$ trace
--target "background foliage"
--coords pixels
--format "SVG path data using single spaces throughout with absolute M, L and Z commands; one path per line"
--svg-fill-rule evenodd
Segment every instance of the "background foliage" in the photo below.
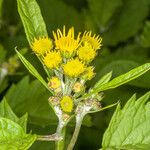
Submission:
M 65 25 L 68 27 L 74 26 L 76 31 L 92 30 L 94 32 L 101 35 L 103 38 L 103 47 L 99 52 L 99 54 L 93 64 L 95 65 L 96 77 L 88 83 L 88 87 L 92 85 L 101 77 L 108 72 L 113 71 L 113 78 L 132 69 L 142 64 L 150 61 L 150 0 L 125 0 L 127 1 L 119 0 L 71 0 L 73 1 L 65 0 L 37 0 L 47 26 L 48 34 L 52 37 L 52 31 Z M 32 130 L 33 133 L 43 134 L 54 133 L 56 126 L 56 117 L 52 111 L 49 108 L 47 100 L 49 96 L 48 91 L 36 80 L 29 74 L 23 65 L 19 63 L 15 55 L 14 47 L 18 47 L 29 61 L 34 65 L 43 77 L 47 76 L 45 75 L 41 65 L 30 49 L 27 41 L 25 35 L 22 23 L 17 12 L 17 4 L 16 0 L 8 0 L 6 1 L 0 0 L 0 66 L 2 67 L 6 61 L 9 67 L 9 71 L 5 78 L 0 86 L 0 100 L 5 95 L 8 102 L 15 113 L 20 117 L 28 111 L 29 117 L 28 131 Z M 94 150 L 100 148 L 103 134 L 108 125 L 114 109 L 110 109 L 105 111 L 90 115 L 85 118 L 78 141 L 76 145 L 75 149 L 80 150 L 85 149 Z M 150 71 L 139 78 L 126 84 L 125 86 L 117 88 L 113 90 L 105 92 L 105 97 L 102 103 L 103 107 L 114 102 L 120 101 L 122 105 L 130 98 L 133 93 L 137 93 L 137 97 L 138 97 L 150 90 Z M 31 148 L 31 150 L 41 150 L 44 146 L 44 150 L 48 150 L 54 146 L 53 142 L 50 144 L 46 142 L 36 142 Z M 73 131 L 73 122 L 69 124 L 68 134 L 67 137 L 69 138 Z M 16 69 L 12 70 L 10 69 L 15 68 L 17 62 L 19 64 Z M 10 61 L 11 57 L 15 58 L 14 61 Z M 33 37 L 28 37 L 29 39 Z

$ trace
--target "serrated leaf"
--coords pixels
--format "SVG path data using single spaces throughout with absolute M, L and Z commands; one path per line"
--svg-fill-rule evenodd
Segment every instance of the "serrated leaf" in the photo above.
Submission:
M 28 115 L 27 113 L 23 115 L 17 122 L 23 129 L 26 134 L 27 127 Z
M 17 122 L 19 119 L 12 110 L 8 104 L 5 98 L 4 98 L 0 104 L 0 117 L 7 118 L 15 122 Z
M 45 23 L 44 22 L 43 17 L 42 17 L 40 9 L 36 1 L 37 0 L 17 0 L 18 7 L 18 11 L 19 13 L 24 26 L 25 32 L 30 45 L 31 45 L 32 41 L 33 41 L 34 37 L 45 36 L 47 36 L 47 32 Z
M 117 8 L 121 6 L 122 4 L 122 0 L 88 0 L 88 2 L 91 14 L 93 17 L 98 26 L 102 27 L 106 26 L 106 25 L 111 17 L 112 17 L 115 12 L 116 12 Z
M 4 118 L 0 118 L 0 150 L 6 150 L 11 149 L 16 150 L 20 149 L 18 150 L 26 150 L 33 144 L 37 137 L 35 136 L 37 135 L 25 134 L 25 133 L 21 127 L 16 123 L 8 119 Z
M 90 93 L 84 95 L 82 98 L 85 98 L 95 93 L 96 93 L 110 89 L 112 89 L 124 84 L 134 79 L 135 79 L 145 73 L 150 70 L 150 63 L 147 63 L 143 65 L 133 69 L 130 71 L 126 73 L 115 78 L 109 82 L 95 89 L 91 90 L 91 92 L 88 92 Z
M 150 96 L 150 92 L 149 92 L 145 94 L 145 95 L 141 97 L 136 101 L 136 97 L 134 94 L 126 104 L 122 110 L 119 104 L 112 118 L 108 128 L 105 133 L 103 139 L 102 146 L 104 150 L 107 149 L 130 149 L 135 150 L 139 149 L 140 150 L 146 150 L 146 146 L 148 149 L 150 145 L 150 125 L 149 127 L 150 121 L 150 102 L 146 103 L 149 100 Z
M 144 1 L 138 0 L 126 0 L 123 5 L 121 9 L 120 7 L 120 11 L 118 11 L 118 13 L 115 17 L 113 21 L 112 25 L 106 33 L 105 31 L 103 38 L 104 36 L 104 43 L 110 45 L 116 45 L 121 42 L 125 41 L 129 38 L 132 37 L 142 28 L 143 20 L 147 17 L 149 9 L 149 0 L 142 0 Z
M 16 50 L 18 56 L 22 62 L 31 74 L 39 80 L 52 94 L 54 92 L 52 91 L 51 91 L 49 87 L 48 86 L 48 85 L 42 77 L 34 67 L 28 60 L 27 61 L 23 55 L 22 55 Z
M 105 83 L 109 82 L 110 78 L 111 80 L 112 75 L 112 71 L 108 73 L 101 78 L 95 85 L 93 89 L 97 88 L 103 85 L 103 84 L 107 84 Z
M 24 130 L 26 133 L 27 123 L 28 115 L 26 114 L 24 115 L 20 118 L 17 117 L 8 104 L 6 98 L 3 98 L 3 99 L 0 104 L 0 118 L 6 118 L 11 120 L 19 124 Z
M 147 21 L 144 27 L 144 30 L 141 36 L 141 40 L 142 46 L 146 47 L 150 47 L 150 21 Z

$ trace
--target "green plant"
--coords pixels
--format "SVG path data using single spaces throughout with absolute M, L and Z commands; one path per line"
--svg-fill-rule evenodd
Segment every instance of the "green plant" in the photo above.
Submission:
M 27 117 L 26 115 L 20 118 L 16 117 L 5 100 L 2 101 L 1 106 L 1 132 L 7 134 L 1 134 L 1 139 L 0 146 L 3 149 L 27 149 L 32 145 L 35 140 L 44 141 L 56 141 L 56 149 L 61 150 L 65 148 L 65 136 L 66 128 L 71 119 L 75 118 L 75 129 L 67 149 L 69 150 L 73 149 L 79 133 L 84 117 L 89 113 L 94 113 L 109 108 L 118 104 L 116 111 L 109 126 L 104 135 L 102 146 L 102 149 L 146 149 L 150 144 L 148 141 L 149 137 L 148 133 L 150 128 L 145 129 L 148 125 L 150 120 L 149 117 L 149 103 L 145 104 L 149 97 L 150 93 L 148 93 L 135 102 L 135 95 L 130 99 L 122 110 L 120 108 L 120 104 L 116 103 L 105 107 L 100 106 L 103 98 L 103 91 L 116 88 L 140 76 L 150 70 L 150 63 L 147 63 L 132 70 L 111 80 L 112 72 L 110 72 L 105 75 L 93 86 L 88 89 L 85 86 L 86 81 L 94 76 L 93 67 L 89 66 L 90 63 L 94 58 L 96 54 L 96 50 L 101 47 L 101 38 L 91 36 L 91 32 L 86 32 L 83 36 L 82 41 L 80 41 L 80 37 L 74 40 L 74 31 L 72 27 L 66 36 L 65 33 L 65 27 L 63 33 L 59 30 L 57 30 L 57 34 L 54 33 L 55 41 L 55 45 L 52 40 L 48 38 L 46 27 L 43 19 L 41 15 L 40 9 L 35 0 L 17 0 L 19 14 L 23 23 L 25 31 L 29 44 L 42 64 L 47 76 L 50 81 L 47 83 L 30 62 L 16 49 L 17 55 L 32 75 L 35 76 L 48 91 L 48 101 L 51 108 L 50 110 L 54 112 L 58 119 L 58 123 L 55 119 L 55 122 L 58 126 L 55 134 L 46 135 L 26 134 L 26 129 Z M 77 48 L 84 52 L 84 48 L 90 52 L 87 57 L 83 57 L 78 53 L 79 59 L 74 59 L 75 51 Z M 41 123 L 38 119 L 37 113 L 31 111 L 33 108 L 29 108 L 31 113 L 36 119 L 35 123 Z M 56 51 L 49 51 L 54 45 L 61 50 L 61 55 Z M 91 47 L 90 38 L 96 42 L 96 46 Z M 31 89 L 40 85 L 36 81 L 32 84 Z M 77 65 L 79 69 L 75 70 L 72 68 L 72 64 Z M 124 125 L 128 120 L 129 122 L 128 126 L 122 131 Z M 142 136 L 135 141 L 134 136 L 138 134 Z M 102 25 L 108 21 L 103 21 L 101 21 Z M 85 61 L 85 64 L 81 63 L 79 60 Z M 133 125 L 132 119 L 135 118 L 135 122 Z M 113 43 L 114 44 L 119 41 L 116 39 Z M 28 83 L 26 86 L 26 91 L 28 91 Z M 124 130 L 128 132 L 128 134 L 124 134 Z M 74 50 L 70 48 L 69 46 L 73 46 Z M 45 43 L 41 47 L 41 42 Z M 59 64 L 63 64 L 59 69 Z M 37 93 L 35 96 L 40 97 Z M 118 138 L 121 133 L 122 137 Z M 62 42 L 58 40 L 62 38 Z M 78 47 L 80 43 L 82 47 Z M 131 114 L 131 118 L 127 117 Z M 135 127 L 139 125 L 139 129 Z M 63 47 L 64 42 L 66 47 Z M 23 91 L 20 87 L 20 92 Z M 9 97 L 7 94 L 5 98 Z M 142 131 L 140 133 L 136 130 Z M 74 61 L 70 60 L 71 57 Z M 26 83 L 25 80 L 22 84 Z M 13 144 L 10 144 L 13 140 Z M 20 140 L 22 144 L 20 146 Z M 55 59 L 53 59 L 52 54 Z M 40 92 L 42 93 L 42 88 Z

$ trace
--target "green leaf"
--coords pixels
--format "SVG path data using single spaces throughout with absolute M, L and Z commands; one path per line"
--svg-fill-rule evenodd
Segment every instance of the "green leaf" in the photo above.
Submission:
M 18 11 L 19 13 L 24 26 L 25 32 L 30 45 L 31 45 L 34 38 L 34 37 L 38 38 L 36 37 L 43 36 L 47 36 L 46 26 L 44 22 L 43 17 L 42 17 L 40 9 L 36 1 L 37 0 L 17 0 L 18 7 Z
M 150 47 L 150 21 L 147 21 L 144 27 L 144 30 L 141 36 L 141 40 L 142 46 L 146 47 Z
M 133 69 L 130 71 L 126 73 L 115 78 L 109 82 L 104 84 L 103 85 L 92 90 L 87 94 L 86 94 L 81 98 L 85 98 L 95 93 L 97 93 L 101 91 L 105 91 L 106 90 L 115 88 L 132 80 L 135 79 L 145 73 L 150 70 L 150 63 L 147 63 L 143 65 Z
M 25 134 L 25 133 L 23 129 L 16 123 L 8 119 L 4 118 L 0 118 L 0 150 L 6 150 L 11 149 L 16 150 L 20 149 L 18 150 L 26 150 L 33 144 L 37 137 L 35 136 L 37 135 Z
M 23 55 L 22 55 L 16 50 L 18 56 L 22 62 L 32 75 L 36 77 L 52 94 L 54 92 L 52 91 L 51 91 L 47 84 L 40 74 L 38 72 L 28 60 L 27 61 Z
M 11 107 L 15 112 L 16 114 L 21 115 L 25 114 L 27 112 L 29 116 L 29 123 L 36 124 L 41 126 L 52 125 L 54 124 L 55 126 L 57 123 L 57 119 L 53 111 L 50 107 L 48 103 L 48 99 L 50 96 L 50 94 L 37 79 L 31 82 L 29 82 L 29 77 L 24 77 L 19 83 L 11 86 L 6 94 L 6 98 Z
M 23 115 L 17 122 L 23 129 L 26 134 L 27 126 L 28 118 L 28 114 L 27 113 Z
M 26 114 L 24 115 L 20 118 L 17 117 L 8 104 L 6 100 L 6 98 L 4 98 L 0 104 L 0 117 L 9 119 L 19 124 L 24 130 L 26 133 L 27 123 L 28 115 Z
M 119 8 L 122 4 L 122 0 L 88 0 L 88 2 L 91 14 L 98 26 L 102 27 L 106 26 L 106 25 L 110 19 L 117 10 L 117 8 Z
M 148 16 L 149 8 L 149 0 L 131 0 L 122 1 L 124 2 L 124 3 L 120 9 L 119 13 L 116 14 L 116 17 L 115 15 L 112 22 L 112 26 L 108 29 L 108 31 L 104 33 L 104 43 L 110 45 L 117 45 L 118 43 L 126 41 L 129 38 L 133 37 L 142 27 L 144 19 Z
M 0 104 L 0 117 L 6 118 L 11 120 L 15 122 L 17 122 L 19 119 L 14 113 L 8 104 L 5 98 L 4 98 Z
M 93 89 L 98 88 L 104 84 L 105 84 L 111 79 L 112 75 L 112 71 L 108 73 L 101 78 L 95 85 Z
M 103 139 L 102 146 L 104 150 L 107 149 L 130 149 L 135 150 L 139 149 L 140 150 L 146 150 L 150 145 L 150 125 L 149 127 L 150 121 L 150 102 L 146 103 L 149 100 L 150 96 L 150 92 L 149 92 L 145 94 L 145 95 L 141 97 L 136 101 L 136 97 L 134 94 L 126 104 L 122 110 L 119 104 L 112 118 L 108 128 L 105 133 Z

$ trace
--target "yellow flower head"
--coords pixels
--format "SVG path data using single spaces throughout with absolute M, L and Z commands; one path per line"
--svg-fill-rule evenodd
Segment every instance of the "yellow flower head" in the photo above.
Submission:
M 49 68 L 52 69 L 57 68 L 62 61 L 62 59 L 60 53 L 58 52 L 52 51 L 54 52 L 50 52 L 45 55 L 47 56 L 44 56 L 43 60 L 45 65 Z
M 85 73 L 83 76 L 84 79 L 86 80 L 90 80 L 94 77 L 95 73 L 92 71 L 94 71 L 94 67 L 92 66 L 90 66 L 86 68 Z
M 67 113 L 72 112 L 73 108 L 74 105 L 73 100 L 72 98 L 68 96 L 64 96 L 60 102 L 60 105 L 62 109 L 64 112 L 69 112 Z
M 55 89 L 60 88 L 61 84 L 60 79 L 57 77 L 52 77 L 49 82 L 48 84 L 50 88 Z
M 80 92 L 83 88 L 83 86 L 80 82 L 76 82 L 73 87 L 74 92 Z
M 84 45 L 79 48 L 77 53 L 79 58 L 84 61 L 86 62 L 90 62 L 91 61 L 95 58 L 96 54 L 96 51 L 92 48 L 91 44 L 87 43 L 89 42 L 84 42 Z
M 102 38 L 100 37 L 98 36 L 100 35 L 96 36 L 95 33 L 92 37 L 92 33 L 90 30 L 89 32 L 85 31 L 83 35 L 82 40 L 82 41 L 86 42 L 85 41 L 90 43 L 95 50 L 100 49 L 102 45 Z
M 63 66 L 64 74 L 65 74 L 71 77 L 77 77 L 82 73 L 83 73 L 85 69 L 85 65 L 80 61 L 79 60 L 78 58 L 74 59 L 73 59 L 69 61 L 65 64 Z
M 53 47 L 53 45 L 52 40 L 51 40 L 47 37 L 41 37 L 38 39 L 35 38 L 33 43 L 32 44 L 32 50 L 36 53 L 40 55 L 42 55 L 50 51 Z
M 59 28 L 57 31 L 57 33 L 53 32 L 53 34 L 55 41 L 56 49 L 60 50 L 65 57 L 71 57 L 77 48 L 78 48 L 80 40 L 80 32 L 78 35 L 76 40 L 74 37 L 74 29 L 73 27 L 69 29 L 68 33 L 66 34 L 65 26 L 63 28 L 63 32 L 61 32 Z

